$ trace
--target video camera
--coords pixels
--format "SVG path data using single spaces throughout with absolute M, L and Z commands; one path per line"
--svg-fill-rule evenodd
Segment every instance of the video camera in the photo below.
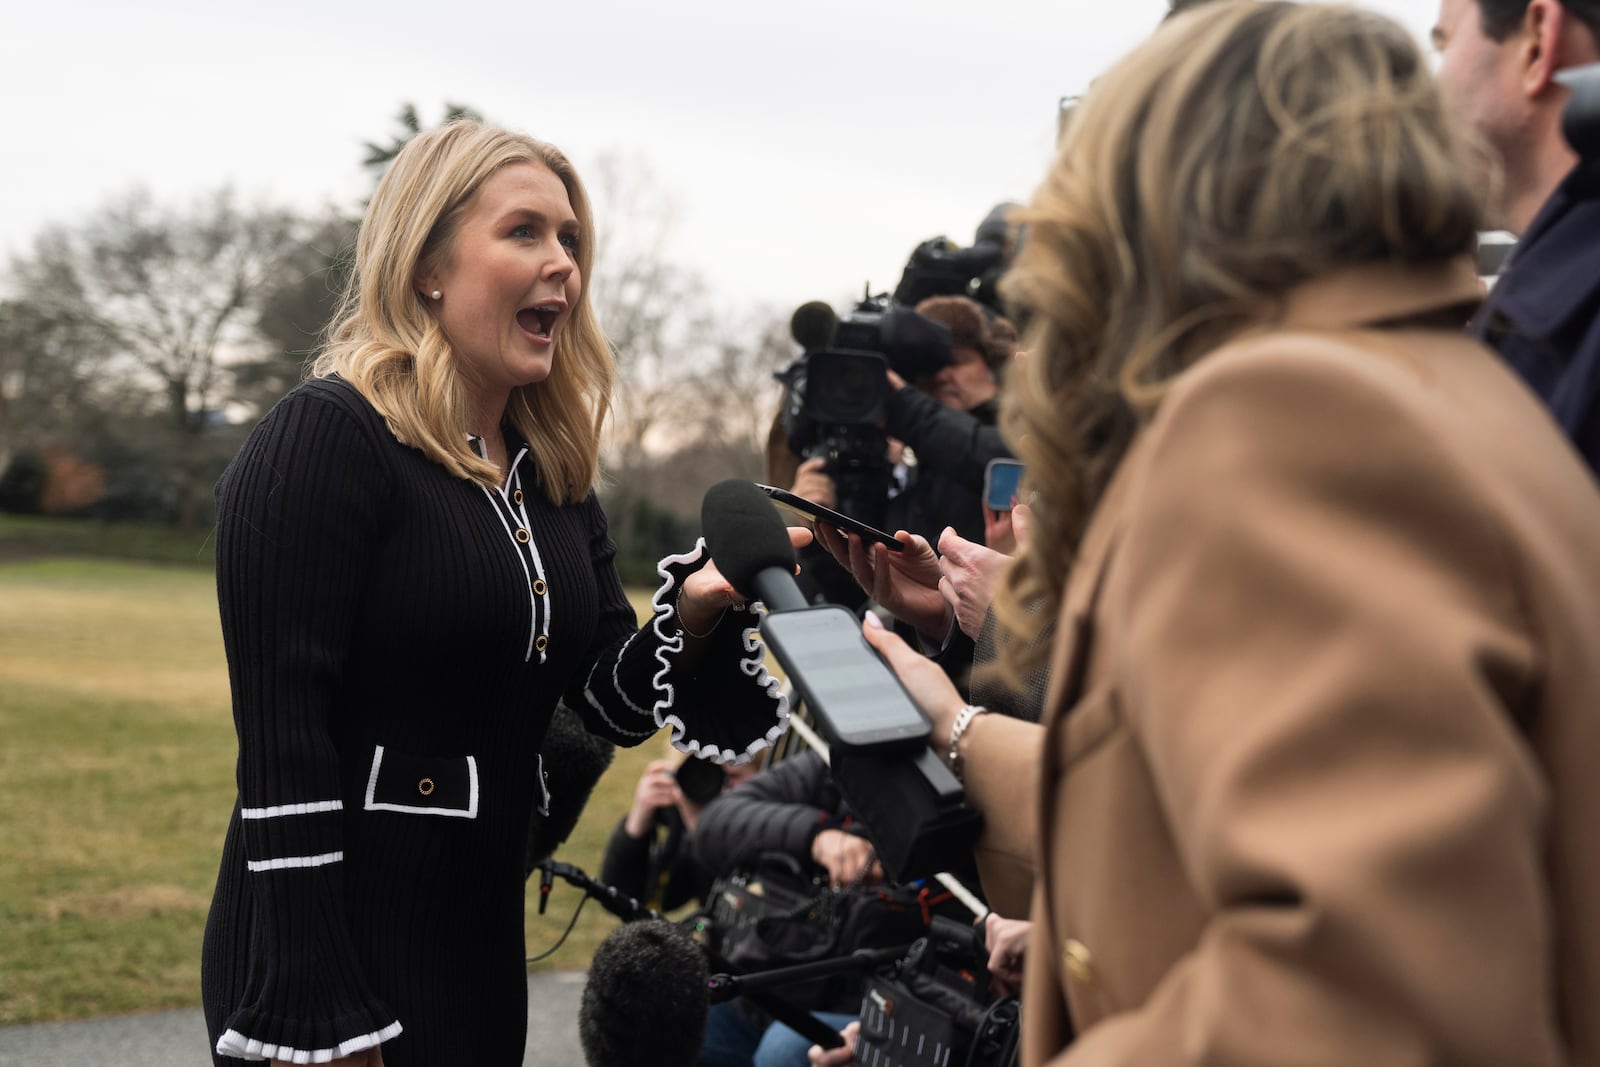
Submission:
M 997 290 L 999 280 L 1010 261 L 1013 250 L 1012 231 L 1008 217 L 1014 205 L 1002 203 L 993 208 L 979 225 L 972 246 L 963 247 L 942 236 L 924 241 L 913 250 L 893 297 L 895 303 L 913 307 L 927 297 L 943 295 L 963 295 L 975 300 L 997 314 L 1004 314 Z
M 889 488 L 887 439 L 881 427 L 889 395 L 884 370 L 891 369 L 909 382 L 935 373 L 951 361 L 951 330 L 915 312 L 916 303 L 935 295 L 964 295 L 999 311 L 996 284 L 1010 258 L 1011 242 L 1006 216 L 1012 205 L 994 207 L 978 228 L 973 246 L 963 248 L 942 235 L 920 243 L 912 252 L 893 295 L 869 292 L 841 319 L 826 303 L 814 301 L 801 305 L 791 318 L 791 334 L 804 353 L 776 376 L 786 387 L 781 413 L 782 427 L 791 450 L 806 459 L 824 457 L 838 494 L 838 509 L 871 525 L 881 525 Z
M 791 333 L 804 352 L 776 377 L 787 387 L 780 418 L 790 449 L 804 458 L 824 457 L 838 494 L 839 509 L 874 526 L 882 520 L 890 480 L 886 436 L 882 428 L 889 392 L 886 369 L 912 380 L 936 372 L 951 359 L 951 330 L 905 307 L 893 304 L 887 294 L 867 294 L 842 320 L 823 302 L 810 302 L 797 309 L 791 320 Z

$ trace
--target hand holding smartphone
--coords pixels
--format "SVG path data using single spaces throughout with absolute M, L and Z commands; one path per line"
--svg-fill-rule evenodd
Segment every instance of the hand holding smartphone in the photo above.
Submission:
M 989 462 L 986 469 L 983 499 L 985 506 L 994 511 L 1010 511 L 1020 492 L 1020 480 L 1024 470 L 1022 462 L 1012 459 L 997 458 Z
M 809 518 L 861 536 L 864 540 L 884 544 L 890 551 L 903 551 L 906 546 L 892 535 L 830 508 L 796 495 L 786 490 L 765 484 L 755 483 L 760 490 L 776 503 Z

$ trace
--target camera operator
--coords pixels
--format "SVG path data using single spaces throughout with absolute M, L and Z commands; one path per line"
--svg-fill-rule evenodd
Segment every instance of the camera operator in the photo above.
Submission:
M 946 295 L 927 298 L 916 306 L 917 313 L 948 328 L 952 336 L 948 363 L 909 384 L 891 369 L 888 374 L 891 391 L 886 412 L 886 432 L 912 449 L 918 464 L 908 487 L 891 501 L 886 518 L 887 528 L 920 533 L 932 540 L 948 525 L 967 540 L 982 542 L 985 532 L 981 496 L 986 468 L 990 460 L 1012 456 L 995 425 L 1000 377 L 1017 348 L 1015 327 L 967 297 Z
M 726 872 L 742 866 L 753 866 L 764 856 L 775 852 L 798 861 L 801 867 L 825 872 L 830 888 L 882 883 L 885 872 L 817 752 L 808 751 L 777 763 L 708 809 L 691 843 L 695 857 L 702 869 Z M 717 1067 L 737 1063 L 766 1067 L 804 1067 L 808 1042 L 783 1024 L 772 1023 L 740 1001 L 714 1006 L 699 1067 Z M 816 1014 L 831 1026 L 842 1027 L 854 1017 L 860 989 L 844 984 L 838 998 Z
M 669 759 L 653 761 L 639 778 L 630 810 L 613 831 L 604 856 L 600 880 L 660 912 L 671 911 L 693 901 L 703 901 L 717 871 L 698 862 L 687 842 L 707 806 L 720 795 L 753 777 L 760 765 L 757 761 L 725 768 L 712 762 L 691 757 L 680 762 Z

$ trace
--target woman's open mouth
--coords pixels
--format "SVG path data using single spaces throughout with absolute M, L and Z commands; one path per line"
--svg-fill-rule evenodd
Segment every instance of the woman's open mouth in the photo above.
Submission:
M 566 307 L 562 304 L 553 302 L 533 306 L 520 310 L 516 316 L 521 330 L 538 340 L 547 341 L 551 340 L 555 326 L 561 313 Z

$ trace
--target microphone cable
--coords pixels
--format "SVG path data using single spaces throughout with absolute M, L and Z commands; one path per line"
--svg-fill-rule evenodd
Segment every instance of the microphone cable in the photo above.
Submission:
M 662 915 L 616 888 L 592 878 L 576 866 L 546 858 L 537 865 L 540 872 L 539 901 L 539 915 L 545 913 L 554 877 L 558 877 L 585 891 L 565 929 L 551 947 L 538 955 L 526 957 L 525 964 L 540 962 L 552 955 L 564 945 L 570 936 L 584 907 L 591 898 L 599 900 L 602 906 L 625 922 L 647 919 L 663 919 Z

